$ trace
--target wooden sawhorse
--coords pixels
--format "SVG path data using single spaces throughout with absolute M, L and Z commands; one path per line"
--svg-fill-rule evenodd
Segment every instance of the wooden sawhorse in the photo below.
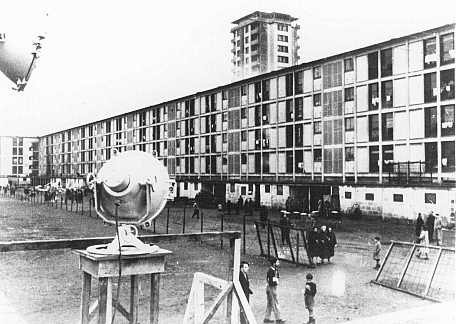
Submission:
M 121 262 L 122 276 L 130 276 L 131 286 L 129 312 L 117 300 L 113 299 L 112 292 L 112 283 L 113 277 L 117 277 L 119 273 L 118 255 L 98 255 L 89 253 L 84 250 L 76 250 L 73 252 L 79 256 L 79 268 L 83 273 L 81 300 L 81 324 L 89 324 L 98 311 L 98 324 L 106 324 L 111 323 L 113 305 L 131 324 L 138 324 L 139 282 L 139 275 L 150 275 L 151 279 L 150 320 L 150 324 L 157 324 L 159 312 L 159 295 L 160 273 L 164 272 L 165 257 L 173 252 L 163 249 L 159 249 L 156 253 L 137 255 L 122 255 Z M 92 277 L 98 279 L 98 288 L 99 294 L 98 298 L 90 306 L 91 288 Z

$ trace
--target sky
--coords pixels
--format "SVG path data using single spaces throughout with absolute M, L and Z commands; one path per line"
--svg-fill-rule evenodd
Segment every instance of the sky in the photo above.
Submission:
M 300 26 L 300 63 L 306 62 L 454 22 L 456 22 L 456 1 L 399 1 L 395 0 L 369 1 L 354 0 L 334 1 L 323 0 L 315 1 L 300 0 L 270 1 L 249 0 L 211 1 L 194 0 L 190 1 L 148 1 L 82 0 L 72 1 L 30 0 L 16 1 L 8 0 L 0 12 L 0 33 L 6 33 L 8 39 L 22 40 L 27 44 L 36 35 L 46 33 L 41 54 L 24 92 L 12 91 L 12 82 L 0 73 L 0 135 L 40 136 L 115 115 L 153 105 L 231 82 L 231 22 L 254 11 L 279 12 L 289 14 L 297 18 Z

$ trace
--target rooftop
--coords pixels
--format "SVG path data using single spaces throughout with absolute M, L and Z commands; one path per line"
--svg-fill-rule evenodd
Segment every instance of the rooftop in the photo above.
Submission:
M 276 12 L 268 13 L 264 12 L 256 11 L 254 12 L 249 14 L 232 22 L 234 24 L 239 24 L 247 20 L 252 21 L 262 19 L 262 20 L 271 19 L 282 20 L 290 22 L 296 21 L 298 19 L 286 14 Z

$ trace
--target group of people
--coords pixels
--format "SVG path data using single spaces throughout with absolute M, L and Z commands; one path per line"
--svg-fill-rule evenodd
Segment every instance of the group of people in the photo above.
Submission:
M 314 227 L 307 235 L 308 251 L 310 259 L 312 264 L 323 263 L 325 259 L 330 263 L 330 259 L 334 256 L 334 250 L 337 245 L 337 241 L 336 236 L 334 232 L 331 227 L 326 227 L 324 224 L 320 227 Z
M 267 271 L 266 276 L 266 296 L 267 302 L 264 320 L 263 323 L 285 323 L 285 321 L 282 317 L 280 310 L 278 298 L 278 288 L 280 276 L 279 270 L 280 262 L 277 258 L 272 257 L 270 260 L 270 266 Z M 306 276 L 306 281 L 304 289 L 304 304 L 309 313 L 309 319 L 308 324 L 315 324 L 315 319 L 313 311 L 315 302 L 314 300 L 317 290 L 316 284 L 313 281 L 313 275 L 309 272 Z M 249 263 L 245 261 L 241 262 L 241 267 L 239 275 L 239 281 L 248 302 L 250 297 L 253 292 L 251 289 L 248 275 L 249 269 Z M 247 319 L 243 310 L 241 308 L 241 324 L 247 323 Z M 275 321 L 271 318 L 272 312 L 274 315 Z
M 238 216 L 243 209 L 245 213 L 247 215 L 253 216 L 254 203 L 252 199 L 253 198 L 249 198 L 244 200 L 242 196 L 242 194 L 238 199 L 236 203 L 234 203 L 229 200 L 226 203 L 226 210 L 228 215 L 231 215 L 232 208 L 233 210 L 234 208 Z

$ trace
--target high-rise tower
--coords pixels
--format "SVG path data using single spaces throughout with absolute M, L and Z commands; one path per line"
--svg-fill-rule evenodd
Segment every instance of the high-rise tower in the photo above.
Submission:
M 300 27 L 295 23 L 297 19 L 289 15 L 275 12 L 269 13 L 256 11 L 232 22 L 236 26 L 231 29 L 233 35 L 232 44 L 232 50 L 233 78 L 236 80 L 298 64 L 299 59 L 298 50 L 298 31 Z

